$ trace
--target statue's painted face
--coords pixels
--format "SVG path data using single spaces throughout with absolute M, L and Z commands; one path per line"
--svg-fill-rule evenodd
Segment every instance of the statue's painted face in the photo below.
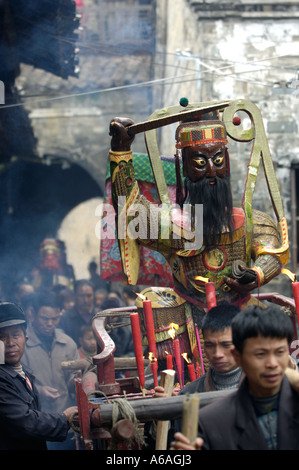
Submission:
M 225 143 L 219 142 L 212 142 L 185 147 L 182 152 L 183 160 L 183 172 L 185 179 L 185 201 L 192 205 L 203 204 L 203 220 L 204 218 L 203 231 L 206 244 L 213 245 L 217 242 L 217 238 L 222 234 L 223 227 L 228 227 L 231 232 L 232 197 L 228 172 L 228 166 Z
M 215 177 L 224 178 L 226 174 L 225 143 L 208 143 L 184 148 L 182 153 L 183 155 L 183 172 L 184 176 L 189 178 L 193 183 L 204 178 L 208 178 L 211 184 L 215 184 Z

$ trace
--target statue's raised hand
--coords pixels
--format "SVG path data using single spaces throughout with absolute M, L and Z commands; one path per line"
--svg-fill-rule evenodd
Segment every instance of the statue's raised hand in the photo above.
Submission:
M 122 117 L 116 117 L 110 121 L 109 135 L 113 138 L 111 138 L 111 150 L 116 151 L 130 151 L 132 143 L 134 139 L 134 136 L 130 136 L 127 130 L 130 126 L 134 124 L 134 123 L 131 119 Z

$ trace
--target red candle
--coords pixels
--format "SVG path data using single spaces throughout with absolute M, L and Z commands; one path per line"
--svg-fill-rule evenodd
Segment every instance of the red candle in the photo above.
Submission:
M 146 330 L 147 334 L 149 351 L 153 353 L 155 358 L 157 358 L 157 354 L 155 338 L 155 334 L 152 309 L 151 301 L 149 300 L 144 300 L 143 303 L 143 309 L 145 321 Z
M 176 363 L 176 367 L 179 381 L 180 385 L 183 385 L 181 384 L 182 374 L 182 364 L 180 348 L 179 340 L 178 339 L 174 339 L 173 342 L 174 354 Z
M 195 323 L 195 329 L 197 341 L 197 343 L 199 351 L 201 364 L 201 369 L 203 375 L 205 373 L 204 366 L 202 351 L 200 337 L 197 325 Z
M 299 325 L 299 282 L 297 282 L 296 277 L 296 275 L 289 270 L 285 268 L 281 268 L 281 273 L 286 274 L 292 281 L 292 285 L 293 295 L 295 303 L 296 310 L 297 316 L 297 321 Z
M 172 355 L 168 354 L 167 355 L 167 369 L 171 369 L 172 371 L 173 367 Z
M 191 382 L 195 380 L 196 378 L 194 365 L 192 364 L 187 364 L 189 375 Z
M 153 375 L 154 383 L 154 387 L 158 386 L 158 364 L 157 360 L 155 360 L 151 362 L 150 368 Z
M 132 332 L 134 347 L 135 356 L 136 358 L 137 368 L 140 384 L 143 390 L 145 386 L 145 377 L 144 370 L 143 353 L 141 335 L 140 329 L 139 318 L 138 313 L 130 313 L 130 317 Z
M 205 284 L 206 296 L 207 303 L 208 307 L 208 310 L 216 306 L 216 298 L 214 282 L 210 281 Z
M 299 325 L 299 282 L 297 281 L 293 281 L 292 284 L 293 293 L 296 309 L 298 323 Z

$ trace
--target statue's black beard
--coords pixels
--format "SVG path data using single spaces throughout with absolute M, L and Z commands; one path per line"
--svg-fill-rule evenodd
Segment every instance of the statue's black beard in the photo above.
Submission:
M 211 185 L 206 177 L 193 183 L 187 176 L 185 179 L 185 201 L 192 205 L 199 204 L 203 204 L 203 234 L 206 246 L 216 245 L 219 241 L 223 228 L 227 227 L 231 236 L 232 232 L 231 221 L 233 203 L 229 177 L 225 176 L 224 178 L 215 177 L 215 183 Z

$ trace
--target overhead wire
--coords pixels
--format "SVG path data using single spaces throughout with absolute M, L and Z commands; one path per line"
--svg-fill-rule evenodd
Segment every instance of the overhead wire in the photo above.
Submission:
M 95 51 L 101 51 L 102 53 L 106 53 L 110 55 L 116 54 L 116 51 L 112 51 L 111 48 L 107 49 L 107 43 L 104 43 L 104 49 L 101 45 L 101 42 L 93 43 L 80 42 L 80 40 L 68 39 L 57 34 L 52 36 L 59 41 L 71 44 L 75 47 L 76 46 Z M 190 60 L 201 60 L 216 61 L 231 62 L 232 65 L 228 65 L 218 68 L 218 70 L 222 70 L 228 68 L 230 68 L 234 65 L 246 65 L 250 64 L 250 65 L 265 61 L 273 60 L 278 58 L 293 57 L 289 54 L 281 54 L 281 55 L 269 57 L 268 58 L 256 59 L 250 62 L 232 61 L 227 59 L 219 58 L 211 58 L 203 57 L 195 55 L 190 55 Z M 42 26 L 34 21 L 30 20 L 27 18 L 23 18 L 23 20 L 43 30 L 48 30 L 42 24 Z M 117 45 L 118 49 L 117 54 L 118 56 L 121 51 L 127 50 L 131 47 L 127 44 L 121 44 L 121 46 Z M 173 55 L 178 56 L 178 53 L 166 52 L 159 52 L 155 51 L 155 54 L 169 55 Z M 177 67 L 176 65 L 168 64 L 164 64 L 152 63 L 152 65 L 163 65 L 169 67 Z M 132 60 L 140 61 L 140 59 L 134 56 L 130 56 Z M 280 68 L 272 65 L 265 67 L 268 68 Z M 291 70 L 298 70 L 298 67 L 292 67 Z M 136 46 L 134 48 L 130 48 L 136 52 Z M 283 68 L 286 69 L 285 63 Z
M 93 43 L 81 42 L 80 39 L 68 39 L 58 34 L 53 34 L 53 37 L 57 40 L 71 44 L 75 47 L 75 46 L 82 47 L 86 48 L 90 50 L 94 50 L 104 52 L 110 55 L 114 53 L 111 48 L 106 50 L 101 47 L 101 42 Z M 230 62 L 233 64 L 252 64 L 284 57 L 292 57 L 292 54 L 282 54 L 280 55 L 266 58 L 258 59 L 249 62 L 233 61 L 228 59 L 218 58 L 210 58 L 201 56 L 193 55 L 190 56 L 190 60 L 195 59 L 214 61 L 219 61 Z M 26 22 L 44 31 L 52 33 L 52 31 L 47 28 L 43 25 L 41 25 L 35 21 L 28 18 L 25 18 L 20 15 L 16 15 L 25 22 Z M 120 50 L 123 52 L 130 49 L 130 45 L 126 44 L 117 45 L 119 55 Z M 177 53 L 169 52 L 165 52 L 155 51 L 155 54 L 170 55 L 177 55 Z M 154 65 L 164 65 L 171 66 L 171 64 L 158 64 L 154 63 Z M 131 51 L 136 52 L 136 45 L 133 49 L 131 46 Z M 292 67 L 291 70 L 297 70 L 299 67 Z M 234 65 L 228 65 L 223 68 L 228 68 Z M 280 68 L 273 66 L 267 66 L 270 68 Z M 104 43 L 105 48 L 107 47 L 107 43 Z M 109 45 L 113 48 L 113 43 Z M 133 56 L 130 57 L 134 58 Z M 285 69 L 285 63 L 284 66 Z
M 220 62 L 230 62 L 231 64 L 220 67 L 219 70 L 223 70 L 227 68 L 230 68 L 236 65 L 255 65 L 261 62 L 270 61 L 281 58 L 291 57 L 298 58 L 290 54 L 282 54 L 275 56 L 268 57 L 245 62 L 241 61 L 234 61 L 227 59 L 218 57 L 211 58 L 192 54 L 189 56 L 183 56 L 187 59 L 194 60 L 202 60 Z M 83 43 L 77 42 L 78 49 L 79 47 L 103 53 L 109 55 L 119 56 L 128 53 L 129 46 L 125 45 L 117 46 L 118 50 L 107 49 L 107 43 L 102 47 L 100 42 L 96 43 Z M 176 52 L 168 52 L 154 51 L 155 55 L 175 56 L 179 58 L 181 56 Z M 152 62 L 152 65 L 159 65 L 172 68 L 177 68 L 177 65 L 166 63 L 162 63 Z M 135 53 L 129 56 L 131 60 L 140 61 L 140 56 L 137 55 L 136 46 L 133 50 Z M 291 71 L 298 71 L 298 66 L 289 67 L 284 63 L 284 70 L 288 69 Z M 281 70 L 280 66 L 269 65 L 264 68 L 271 69 L 276 68 Z M 65 38 L 61 38 L 62 41 L 73 43 L 75 41 L 66 40 Z M 184 69 L 195 70 L 189 67 L 185 67 Z M 149 53 L 150 58 L 154 53 Z
M 199 71 L 190 67 L 184 67 L 185 70 L 192 72 L 181 75 L 175 75 L 168 77 L 129 84 L 111 87 L 103 89 L 91 90 L 48 98 L 44 98 L 33 100 L 27 100 L 17 103 L 1 105 L 0 110 L 2 109 L 36 104 L 47 101 L 61 100 L 73 97 L 83 96 L 95 94 L 111 92 L 129 88 L 138 87 L 154 86 L 160 84 L 164 85 L 186 83 L 192 81 L 201 81 L 206 78 L 199 77 L 198 74 L 203 75 L 209 73 L 225 78 L 230 78 L 236 81 L 248 82 L 260 86 L 272 87 L 276 84 L 264 81 L 259 81 L 249 78 L 239 78 L 240 74 L 251 73 L 249 74 L 268 70 L 276 67 L 272 65 L 268 65 L 262 68 L 251 70 L 244 70 L 236 72 L 227 73 L 223 73 L 224 70 L 229 69 L 237 65 L 257 65 L 261 62 L 270 61 L 281 58 L 294 57 L 290 54 L 284 54 L 245 62 L 237 61 L 233 61 L 221 58 L 205 58 L 195 55 L 189 55 L 182 56 L 186 59 L 200 61 L 200 64 L 207 69 Z M 83 48 L 111 55 L 119 55 L 119 51 L 114 51 L 103 48 L 100 42 L 86 44 L 79 41 L 73 41 L 59 36 L 55 36 L 58 40 L 74 44 L 79 48 Z M 214 67 L 202 61 L 214 61 L 231 62 L 231 64 L 218 67 Z M 173 64 L 162 64 L 151 62 L 151 65 L 162 65 L 165 67 L 174 67 L 181 70 L 183 67 Z M 182 57 L 178 53 L 166 52 L 154 52 L 158 55 L 162 54 Z M 140 61 L 140 57 L 131 54 L 127 59 Z M 129 45 L 121 45 L 121 49 L 127 49 Z M 289 69 L 293 71 L 298 71 L 297 66 Z M 196 74 L 198 75 L 194 78 L 187 78 Z M 40 25 L 32 23 L 36 26 L 40 27 Z M 284 71 L 286 67 L 284 63 Z
M 75 93 L 48 98 L 44 98 L 33 100 L 26 100 L 22 102 L 10 104 L 1 105 L 0 110 L 3 109 L 36 104 L 43 102 L 57 101 L 74 97 L 85 96 L 95 94 L 99 94 L 137 87 L 153 86 L 159 84 L 168 85 L 167 81 L 171 81 L 171 85 L 179 83 L 194 81 L 201 81 L 205 79 L 198 77 L 191 79 L 187 79 L 188 76 L 198 73 L 199 72 L 195 71 L 187 74 L 173 76 L 130 84 L 106 88 Z M 255 71 L 243 71 L 235 73 L 218 75 L 222 78 L 230 78 L 236 81 L 239 81 L 251 83 L 261 86 L 273 87 L 275 83 L 256 81 L 249 78 L 239 78 L 235 76 L 244 73 L 253 73 L 257 71 L 262 71 L 265 69 L 260 69 Z M 208 73 L 212 73 L 217 74 L 217 70 L 211 71 L 207 70 L 207 71 L 200 72 L 201 74 Z M 177 81 L 182 78 L 185 80 Z

